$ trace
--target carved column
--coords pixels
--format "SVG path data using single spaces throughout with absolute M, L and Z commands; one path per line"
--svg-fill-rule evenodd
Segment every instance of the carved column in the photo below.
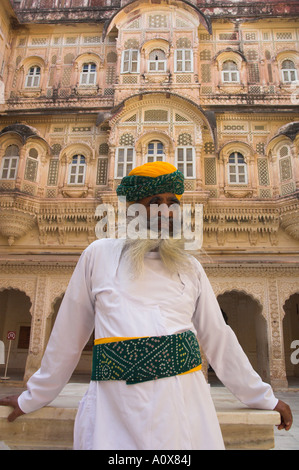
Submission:
M 109 150 L 109 159 L 108 178 L 108 185 L 109 189 L 113 190 L 114 185 L 114 181 L 115 163 L 115 158 L 116 148 L 114 147 L 110 147 Z
M 283 340 L 283 329 L 282 322 L 283 316 L 280 307 L 278 286 L 276 279 L 268 279 L 268 297 L 269 319 L 270 347 L 271 349 L 269 356 L 270 364 L 270 372 L 271 384 L 274 389 L 284 389 L 288 387 L 288 384 L 286 376 L 285 362 Z

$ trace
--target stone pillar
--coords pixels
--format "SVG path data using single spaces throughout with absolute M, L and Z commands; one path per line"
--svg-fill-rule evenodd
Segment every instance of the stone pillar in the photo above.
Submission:
M 288 384 L 286 376 L 285 363 L 283 339 L 283 329 L 282 325 L 283 315 L 280 310 L 279 295 L 277 280 L 269 278 L 268 283 L 268 295 L 269 317 L 269 325 L 270 351 L 269 357 L 270 365 L 270 374 L 271 384 L 274 390 L 284 389 L 288 388 Z

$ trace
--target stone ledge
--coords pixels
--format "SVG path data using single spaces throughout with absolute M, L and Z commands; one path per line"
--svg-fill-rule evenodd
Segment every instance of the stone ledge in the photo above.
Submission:
M 7 417 L 11 411 L 6 407 L 0 407 L 0 440 L 12 450 L 59 450 L 72 449 L 73 433 L 73 427 L 79 401 L 86 388 L 86 384 L 70 384 L 64 390 L 61 395 L 48 406 L 27 415 L 20 417 L 13 423 L 7 423 Z M 279 412 L 250 409 L 240 403 L 223 387 L 210 388 L 212 393 L 225 444 L 227 450 L 245 449 L 250 450 L 266 450 L 274 447 L 274 426 L 280 423 Z

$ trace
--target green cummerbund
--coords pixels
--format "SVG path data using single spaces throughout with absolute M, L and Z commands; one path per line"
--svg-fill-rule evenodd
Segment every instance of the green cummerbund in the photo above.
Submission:
M 184 374 L 201 369 L 201 358 L 199 346 L 197 339 L 194 333 L 188 330 L 184 332 L 171 335 L 144 337 L 121 340 L 111 338 L 107 343 L 105 340 L 96 340 L 93 349 L 93 359 L 91 380 L 96 381 L 119 380 L 124 380 L 128 384 L 133 384 L 178 375 Z

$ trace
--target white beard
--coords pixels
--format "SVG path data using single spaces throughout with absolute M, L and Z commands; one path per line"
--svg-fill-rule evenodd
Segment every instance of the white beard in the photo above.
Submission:
M 162 261 L 165 267 L 172 273 L 184 272 L 189 271 L 192 267 L 192 263 L 191 258 L 187 251 L 184 248 L 185 242 L 184 238 L 150 239 L 149 237 L 145 239 L 126 239 L 123 248 L 122 254 L 126 256 L 132 267 L 133 277 L 138 277 L 142 274 L 144 267 L 144 257 L 146 253 L 153 251 L 157 251 L 160 255 Z

